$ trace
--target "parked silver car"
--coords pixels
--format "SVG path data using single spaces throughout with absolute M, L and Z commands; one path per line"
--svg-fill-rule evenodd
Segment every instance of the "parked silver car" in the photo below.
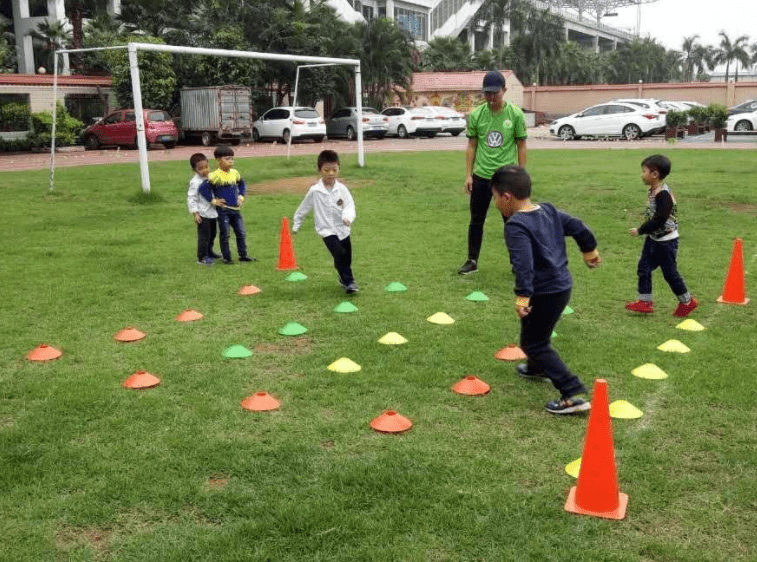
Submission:
M 345 137 L 350 140 L 356 140 L 358 127 L 357 120 L 357 107 L 345 107 L 336 111 L 326 125 L 327 136 L 330 138 L 339 137 Z M 381 139 L 387 134 L 389 119 L 381 114 L 375 109 L 371 107 L 362 107 L 362 128 L 364 138 L 372 137 L 373 138 Z

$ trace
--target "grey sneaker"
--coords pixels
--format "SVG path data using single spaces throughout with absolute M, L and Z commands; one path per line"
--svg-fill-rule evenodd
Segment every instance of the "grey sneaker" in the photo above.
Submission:
M 201 260 L 198 260 L 197 263 L 199 265 L 204 265 L 208 266 L 213 265 L 214 261 L 212 257 L 206 257 Z
M 515 369 L 518 375 L 523 378 L 527 380 L 536 381 L 550 381 L 550 378 L 546 374 L 542 373 L 533 373 L 529 371 L 526 363 L 521 363 L 516 366 Z
M 348 294 L 353 294 L 357 293 L 359 289 L 357 284 L 354 281 L 343 287 L 345 291 Z
M 558 400 L 551 401 L 546 404 L 546 410 L 553 414 L 571 414 L 578 413 L 590 410 L 591 406 L 590 402 L 582 398 L 576 397 L 572 397 L 568 398 L 562 398 Z
M 476 260 L 468 259 L 458 270 L 459 275 L 467 275 L 478 271 L 477 262 Z

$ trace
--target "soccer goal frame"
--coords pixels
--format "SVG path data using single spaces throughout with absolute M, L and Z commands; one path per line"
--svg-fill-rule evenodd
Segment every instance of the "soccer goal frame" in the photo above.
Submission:
M 137 134 L 142 191 L 149 194 L 151 189 L 147 153 L 147 145 L 145 133 L 138 58 L 138 51 L 170 52 L 168 53 L 269 60 L 299 63 L 352 66 L 354 70 L 356 99 L 356 105 L 358 112 L 358 165 L 364 167 L 364 156 L 362 132 L 362 97 L 361 64 L 359 59 L 321 57 L 232 50 L 203 48 L 132 42 L 124 46 L 57 50 L 54 59 L 53 99 L 50 177 L 50 191 L 54 189 L 55 140 L 57 112 L 57 96 L 58 54 L 113 49 L 127 49 L 131 76 Z

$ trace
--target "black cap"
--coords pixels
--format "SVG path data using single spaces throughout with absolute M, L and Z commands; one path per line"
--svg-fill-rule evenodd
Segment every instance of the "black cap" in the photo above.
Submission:
M 505 78 L 500 71 L 488 71 L 483 80 L 483 93 L 496 93 L 505 88 L 506 83 Z

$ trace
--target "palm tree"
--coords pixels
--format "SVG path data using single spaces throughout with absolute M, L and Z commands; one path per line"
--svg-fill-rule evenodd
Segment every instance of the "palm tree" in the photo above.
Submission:
M 736 61 L 747 67 L 750 65 L 750 56 L 746 51 L 748 39 L 746 35 L 740 36 L 733 42 L 724 31 L 720 31 L 719 35 L 721 38 L 720 46 L 717 52 L 716 59 L 718 63 L 726 63 L 726 68 L 725 81 L 728 82 L 729 76 L 730 63 Z M 736 71 L 736 81 L 738 81 L 738 68 Z
M 423 53 L 423 67 L 433 71 L 452 71 L 469 70 L 471 67 L 471 58 L 470 49 L 468 45 L 456 37 L 437 37 L 429 41 L 428 47 Z
M 682 48 L 681 52 L 683 57 L 682 64 L 683 76 L 683 80 L 689 82 L 693 81 L 694 69 L 697 63 L 696 59 L 698 52 L 697 50 L 700 46 L 697 40 L 700 36 L 695 34 L 695 35 L 683 38 Z
M 59 21 L 50 22 L 46 20 L 37 25 L 37 29 L 27 32 L 47 54 L 47 60 L 48 68 L 52 67 L 54 63 L 55 52 L 70 43 L 71 35 L 69 31 L 65 29 L 64 23 Z

